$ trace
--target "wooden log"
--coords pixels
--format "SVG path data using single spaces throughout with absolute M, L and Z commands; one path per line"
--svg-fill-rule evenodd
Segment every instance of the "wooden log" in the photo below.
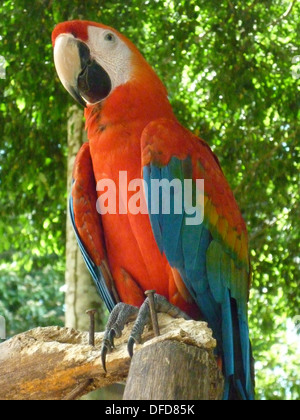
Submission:
M 175 341 L 167 341 L 155 343 L 142 349 L 134 355 L 131 365 L 123 399 L 130 400 L 221 400 L 223 393 L 223 377 L 217 365 L 212 352 L 205 349 Z
M 93 390 L 119 382 L 125 382 L 128 375 L 130 360 L 127 351 L 127 344 L 133 324 L 129 324 L 125 329 L 122 337 L 115 342 L 116 348 L 107 358 L 107 375 L 102 369 L 100 357 L 100 350 L 103 338 L 103 333 L 96 334 L 95 349 L 88 345 L 88 334 L 69 329 L 56 327 L 40 328 L 24 333 L 0 344 L 0 400 L 57 400 L 77 398 Z M 135 360 L 141 350 L 151 350 L 153 345 L 156 350 L 161 347 L 160 354 L 163 354 L 164 344 L 170 340 L 201 349 L 213 360 L 212 351 L 216 344 L 209 329 L 205 323 L 192 321 L 176 320 L 166 315 L 159 314 L 159 322 L 161 330 L 161 336 L 153 339 L 153 331 L 146 329 L 143 337 L 144 343 L 135 347 Z M 153 367 L 153 360 L 147 359 L 144 352 L 143 363 L 148 365 L 150 371 Z M 156 365 L 156 369 L 160 371 L 160 366 Z M 163 361 L 171 356 L 167 356 L 160 361 Z M 136 381 L 140 381 L 140 377 L 136 377 Z M 87 388 L 82 389 L 85 383 Z

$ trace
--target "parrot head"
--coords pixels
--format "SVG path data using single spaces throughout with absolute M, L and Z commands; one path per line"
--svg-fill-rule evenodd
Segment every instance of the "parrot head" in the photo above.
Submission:
M 52 33 L 52 41 L 54 49 L 54 62 L 59 77 L 63 85 L 76 101 L 84 106 L 96 104 L 106 99 L 114 90 L 132 80 L 138 80 L 142 68 L 144 80 L 146 74 L 158 78 L 136 47 L 125 37 L 114 29 L 104 25 L 87 21 L 71 21 L 58 24 Z

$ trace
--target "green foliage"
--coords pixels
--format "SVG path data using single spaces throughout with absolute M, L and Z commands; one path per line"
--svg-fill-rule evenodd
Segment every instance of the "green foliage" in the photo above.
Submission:
M 57 22 L 75 18 L 95 20 L 115 27 L 131 38 L 155 68 L 167 86 L 177 116 L 187 126 L 208 141 L 219 157 L 249 226 L 253 267 L 253 286 L 250 318 L 254 350 L 258 369 L 258 397 L 269 399 L 300 399 L 299 339 L 292 333 L 294 326 L 292 319 L 299 314 L 300 301 L 299 286 L 299 223 L 300 217 L 299 194 L 300 148 L 299 137 L 299 79 L 300 73 L 293 58 L 300 55 L 298 44 L 300 4 L 296 1 L 246 0 L 209 1 L 193 0 L 71 1 L 37 0 L 33 2 L 18 0 L 4 0 L 0 6 L 0 54 L 6 58 L 6 80 L 0 80 L 0 294 L 0 313 L 8 317 L 10 334 L 39 325 L 61 323 L 63 299 L 60 289 L 63 283 L 65 240 L 66 194 L 66 132 L 67 110 L 72 101 L 62 88 L 56 76 L 52 60 L 51 31 Z
M 16 332 L 24 331 L 24 326 L 33 327 L 38 326 L 43 327 L 51 325 L 63 325 L 64 318 L 62 302 L 63 298 L 63 293 L 61 290 L 61 278 L 63 274 L 63 267 L 53 270 L 50 266 L 45 269 L 40 271 L 36 270 L 33 274 L 26 271 L 18 270 L 14 273 L 12 270 L 9 272 L 2 271 L 1 275 L 0 292 L 0 313 L 7 321 L 7 330 L 10 335 Z

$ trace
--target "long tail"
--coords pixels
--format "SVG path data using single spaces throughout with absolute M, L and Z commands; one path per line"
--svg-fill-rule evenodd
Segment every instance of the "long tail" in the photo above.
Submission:
M 222 328 L 223 342 L 224 368 L 225 381 L 224 400 L 255 400 L 254 387 L 254 362 L 252 354 L 251 344 L 249 338 L 249 331 L 248 324 L 245 312 L 238 307 L 235 299 L 231 298 L 228 291 L 228 298 L 226 303 L 222 307 L 223 323 Z

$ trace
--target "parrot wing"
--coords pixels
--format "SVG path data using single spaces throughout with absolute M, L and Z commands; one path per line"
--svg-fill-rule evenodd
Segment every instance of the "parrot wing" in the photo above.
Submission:
M 178 270 L 185 284 L 213 331 L 218 343 L 218 352 L 222 355 L 225 378 L 225 400 L 237 394 L 240 399 L 253 399 L 253 391 L 251 357 L 247 313 L 247 306 L 250 282 L 250 268 L 248 252 L 248 243 L 246 226 L 232 192 L 226 180 L 216 157 L 205 142 L 193 135 L 176 121 L 164 119 L 151 122 L 143 131 L 141 140 L 143 176 L 147 186 L 149 216 L 153 232 L 161 252 L 165 254 L 171 267 Z M 152 187 L 157 181 L 168 180 L 173 186 L 170 190 L 170 207 L 164 201 L 162 191 L 166 185 L 160 190 L 160 194 L 152 194 Z M 188 192 L 185 180 L 189 180 L 192 185 L 192 195 L 195 209 L 183 199 Z M 197 185 L 196 179 L 204 179 L 204 191 Z M 191 215 L 197 211 L 200 218 L 197 225 Z M 178 211 L 178 196 L 181 204 L 181 211 Z M 173 181 L 180 180 L 179 186 Z
M 72 189 L 69 202 L 69 209 L 71 220 L 79 246 L 85 262 L 90 272 L 98 290 L 109 311 L 111 311 L 119 300 L 108 264 L 106 256 L 106 252 L 101 220 L 101 216 L 97 213 L 96 204 L 97 200 L 96 185 L 90 153 L 89 143 L 85 143 L 81 148 L 76 158 L 73 174 L 73 178 Z

